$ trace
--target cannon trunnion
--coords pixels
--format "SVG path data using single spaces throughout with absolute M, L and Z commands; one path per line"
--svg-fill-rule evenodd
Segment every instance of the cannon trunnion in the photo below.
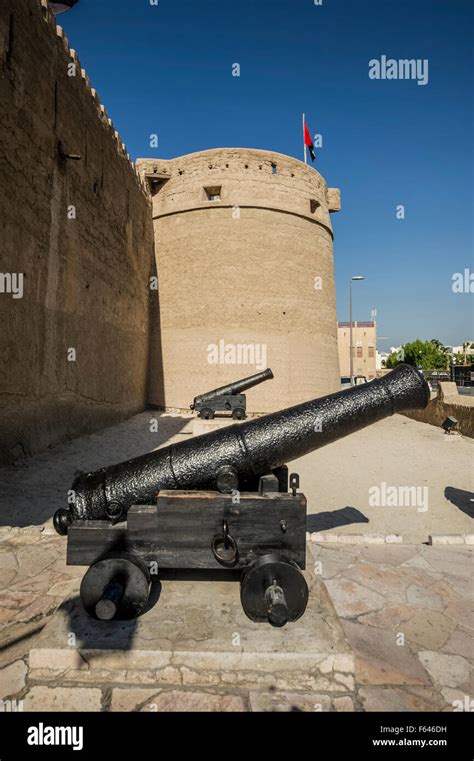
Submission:
M 302 572 L 305 567 L 306 519 L 306 498 L 299 491 L 299 477 L 293 473 L 288 480 L 286 463 L 397 412 L 425 407 L 429 400 L 429 388 L 416 368 L 401 364 L 391 373 L 364 386 L 358 386 L 275 413 L 174 444 L 126 462 L 91 473 L 80 474 L 73 483 L 74 505 L 57 511 L 53 520 L 58 533 L 68 534 L 68 564 L 91 565 L 81 585 L 81 597 L 88 613 L 102 620 L 120 620 L 137 616 L 146 608 L 151 584 L 163 569 L 228 571 L 241 574 L 241 605 L 249 618 L 279 626 L 296 620 L 305 612 L 309 592 Z

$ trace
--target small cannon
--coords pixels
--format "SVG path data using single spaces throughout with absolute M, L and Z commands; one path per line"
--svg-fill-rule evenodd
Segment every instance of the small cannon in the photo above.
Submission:
M 251 376 L 215 389 L 201 395 L 195 397 L 193 403 L 189 407 L 199 413 L 200 418 L 207 419 L 213 419 L 216 412 L 232 412 L 232 419 L 241 420 L 246 419 L 246 397 L 243 392 L 261 383 L 274 377 L 273 373 L 271 369 L 266 370 Z
M 54 522 L 57 532 L 68 535 L 67 563 L 90 566 L 81 584 L 81 598 L 88 613 L 103 620 L 132 618 L 142 612 L 147 602 L 152 576 L 160 569 L 230 569 L 241 572 L 241 600 L 244 611 L 253 621 L 267 621 L 276 627 L 298 619 L 305 612 L 309 592 L 304 577 L 306 545 L 306 498 L 299 491 L 299 475 L 289 475 L 286 463 L 400 411 L 427 407 L 430 388 L 415 367 L 401 365 L 383 378 L 244 423 L 229 426 L 92 473 L 80 474 L 72 484 L 74 503 L 55 512 Z

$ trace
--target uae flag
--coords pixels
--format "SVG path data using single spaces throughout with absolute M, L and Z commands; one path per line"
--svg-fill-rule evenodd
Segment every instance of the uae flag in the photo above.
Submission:
M 316 157 L 313 142 L 310 135 L 305 119 L 303 119 L 304 135 L 304 144 L 308 147 L 312 162 L 313 160 L 313 163 Z

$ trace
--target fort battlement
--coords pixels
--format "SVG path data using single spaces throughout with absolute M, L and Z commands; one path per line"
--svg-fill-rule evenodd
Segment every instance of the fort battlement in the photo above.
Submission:
M 92 85 L 86 70 L 81 67 L 81 63 L 76 50 L 70 47 L 68 39 L 62 27 L 56 24 L 55 17 L 48 4 L 47 0 L 35 0 L 40 5 L 42 14 L 45 21 L 55 33 L 57 37 L 61 42 L 65 52 L 64 65 L 66 68 L 69 63 L 73 63 L 75 68 L 74 76 L 79 76 L 91 97 L 97 109 L 97 115 L 103 125 L 110 133 L 111 138 L 116 144 L 119 155 L 123 156 L 128 162 L 141 187 L 145 192 L 146 188 L 140 173 L 131 159 L 126 147 L 119 134 L 115 129 L 112 119 L 108 115 L 105 106 L 101 103 L 99 95 L 97 91 Z
M 220 148 L 195 153 L 169 160 L 157 159 L 137 159 L 137 167 L 144 180 L 148 182 L 153 199 L 153 217 L 157 218 L 196 209 L 232 207 L 237 205 L 241 208 L 268 208 L 285 213 L 298 215 L 323 226 L 332 234 L 332 227 L 329 214 L 340 210 L 340 190 L 328 187 L 326 181 L 315 169 L 290 156 L 265 150 L 234 148 Z M 215 187 L 220 190 L 218 202 L 209 199 L 209 190 Z

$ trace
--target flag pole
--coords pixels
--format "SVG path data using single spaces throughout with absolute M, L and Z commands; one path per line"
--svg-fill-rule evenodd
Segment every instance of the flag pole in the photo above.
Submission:
M 307 164 L 307 150 L 305 138 L 305 114 L 303 113 L 302 118 L 303 128 L 303 132 L 304 152 L 304 163 Z

